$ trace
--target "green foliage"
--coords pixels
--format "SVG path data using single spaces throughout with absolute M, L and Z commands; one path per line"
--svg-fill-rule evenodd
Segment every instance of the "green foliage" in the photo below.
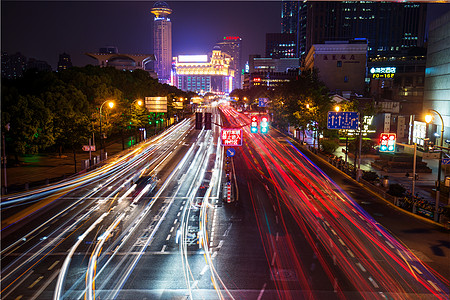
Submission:
M 376 172 L 372 171 L 363 171 L 363 173 L 362 178 L 367 181 L 374 181 L 378 179 L 378 176 Z
M 187 94 L 172 86 L 160 84 L 156 79 L 150 77 L 149 73 L 141 70 L 131 72 L 117 70 L 113 68 L 102 68 L 89 65 L 81 68 L 75 67 L 59 72 L 26 72 L 23 78 L 2 82 L 2 128 L 9 123 L 11 129 L 6 133 L 8 152 L 17 154 L 34 153 L 53 146 L 77 149 L 82 145 L 86 143 L 92 132 L 99 133 L 100 117 L 99 107 L 107 100 L 114 100 L 115 106 L 112 110 L 104 105 L 102 111 L 102 132 L 109 134 L 121 131 L 131 122 L 134 128 L 148 126 L 149 121 L 145 107 L 132 105 L 133 101 L 150 96 L 169 96 L 169 114 L 174 112 L 170 106 L 174 98 L 180 97 L 187 98 Z
M 335 152 L 339 145 L 337 141 L 333 140 L 329 140 L 324 139 L 320 140 L 320 144 L 322 147 L 322 149 L 325 153 L 332 154 Z
M 374 152 L 376 150 L 374 150 L 376 143 L 369 139 L 366 139 L 366 138 L 362 140 L 361 153 L 364 154 L 369 154 Z M 355 153 L 355 151 L 359 151 L 359 137 L 354 138 L 356 139 L 350 140 L 349 138 L 348 148 L 350 153 Z
M 403 197 L 406 190 L 404 187 L 399 184 L 391 184 L 389 185 L 388 194 L 389 194 L 396 197 Z

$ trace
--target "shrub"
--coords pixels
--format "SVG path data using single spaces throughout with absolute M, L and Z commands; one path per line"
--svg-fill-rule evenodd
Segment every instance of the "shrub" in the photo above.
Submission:
M 321 142 L 322 149 L 325 153 L 332 154 L 333 154 L 338 147 L 339 146 L 337 142 L 333 140 L 328 140 L 322 139 Z
M 388 194 L 389 194 L 396 197 L 400 197 L 404 196 L 404 194 L 406 190 L 404 187 L 399 184 L 391 184 L 389 185 Z
M 369 181 L 374 181 L 378 179 L 378 176 L 376 172 L 372 171 L 364 171 L 362 177 L 364 180 Z

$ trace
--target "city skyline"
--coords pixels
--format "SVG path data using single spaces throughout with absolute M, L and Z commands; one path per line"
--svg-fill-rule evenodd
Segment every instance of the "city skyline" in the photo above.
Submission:
M 122 53 L 153 53 L 152 33 L 153 29 L 153 16 L 150 11 L 155 1 L 145 2 L 104 1 L 98 2 L 76 2 L 56 1 L 52 2 L 36 1 L 2 1 L 2 50 L 11 54 L 19 52 L 27 57 L 46 61 L 56 70 L 59 54 L 66 52 L 71 56 L 74 67 L 97 63 L 83 53 L 95 51 L 104 46 L 116 46 Z M 214 1 L 168 1 L 169 6 L 174 10 L 171 18 L 173 25 L 173 56 L 181 54 L 206 54 L 211 51 L 217 41 L 225 36 L 240 36 L 242 40 L 242 62 L 247 61 L 249 54 L 265 54 L 265 34 L 281 32 L 281 1 L 218 2 Z M 428 10 L 428 19 L 432 19 L 450 9 L 450 4 L 431 4 Z

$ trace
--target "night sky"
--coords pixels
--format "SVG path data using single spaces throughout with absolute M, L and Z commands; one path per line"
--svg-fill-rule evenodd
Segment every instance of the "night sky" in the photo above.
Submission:
M 82 66 L 89 64 L 96 64 L 95 60 L 84 55 L 85 52 L 97 52 L 100 47 L 116 45 L 121 53 L 143 53 L 152 54 L 152 28 L 153 16 L 150 11 L 155 1 L 5 1 L 1 0 L 1 16 L 2 50 L 11 54 L 19 51 L 28 58 L 34 58 L 47 61 L 55 70 L 59 54 L 65 52 L 71 54 L 73 65 Z M 243 40 L 243 61 L 247 60 L 249 54 L 265 54 L 265 33 L 281 31 L 281 1 L 167 1 L 173 12 L 171 16 L 173 35 L 173 55 L 184 54 L 207 54 L 218 40 L 226 36 L 241 36 Z M 430 20 L 449 10 L 450 4 L 431 4 L 428 10 Z

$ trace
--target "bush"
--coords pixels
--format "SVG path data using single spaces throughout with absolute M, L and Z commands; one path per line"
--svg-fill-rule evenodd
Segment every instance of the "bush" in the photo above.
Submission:
M 362 177 L 364 180 L 369 181 L 374 181 L 378 179 L 378 176 L 376 172 L 372 171 L 364 171 Z
M 396 197 L 403 197 L 406 190 L 404 187 L 399 184 L 391 184 L 389 185 L 388 194 L 389 194 Z
M 338 147 L 339 146 L 337 142 L 333 140 L 328 140 L 322 139 L 320 143 L 323 151 L 326 153 L 331 154 L 333 154 Z

